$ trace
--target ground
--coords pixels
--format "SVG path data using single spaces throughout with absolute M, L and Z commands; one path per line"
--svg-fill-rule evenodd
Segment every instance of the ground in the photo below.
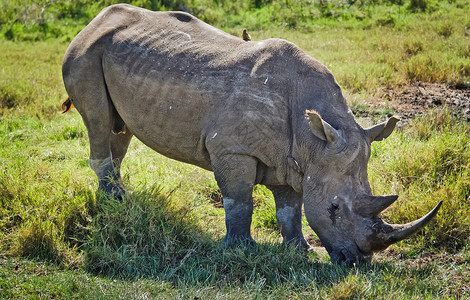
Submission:
M 413 118 L 426 112 L 431 109 L 446 106 L 453 111 L 455 115 L 461 117 L 465 120 L 470 121 L 470 89 L 458 89 L 454 87 L 449 87 L 444 84 L 434 83 L 414 83 L 407 86 L 384 89 L 379 97 L 378 106 L 384 106 L 386 102 L 394 113 L 401 117 L 405 121 Z

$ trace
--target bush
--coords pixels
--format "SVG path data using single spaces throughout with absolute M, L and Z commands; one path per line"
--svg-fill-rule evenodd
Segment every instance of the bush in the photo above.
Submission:
M 437 10 L 438 3 L 433 0 L 410 0 L 410 2 L 407 8 L 413 12 L 431 12 Z

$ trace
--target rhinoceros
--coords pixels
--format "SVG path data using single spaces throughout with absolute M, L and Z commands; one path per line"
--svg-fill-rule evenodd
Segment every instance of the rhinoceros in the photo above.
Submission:
M 222 194 L 225 213 L 226 232 L 223 245 L 254 244 L 250 231 L 253 209 L 252 187 L 257 184 L 265 185 L 272 191 L 276 206 L 276 219 L 284 242 L 305 249 L 310 248 L 302 233 L 302 204 L 308 222 L 330 255 L 331 262 L 349 264 L 369 259 L 373 253 L 407 237 L 421 229 L 436 215 L 441 203 L 421 219 L 403 225 L 387 224 L 377 215 L 394 202 L 398 196 L 373 196 L 368 180 L 367 167 L 373 141 L 380 141 L 391 134 L 398 120 L 395 116 L 381 124 L 365 129 L 357 123 L 334 76 L 326 67 L 291 42 L 275 38 L 256 42 L 243 40 L 219 30 L 185 12 L 155 12 L 127 5 L 114 5 L 104 9 L 72 41 L 65 54 L 62 67 L 64 84 L 69 97 L 65 103 L 66 110 L 73 105 L 81 115 L 88 132 L 90 147 L 90 166 L 98 176 L 100 189 L 115 198 L 122 198 L 125 192 L 120 183 L 120 166 L 132 137 L 136 137 L 150 148 L 170 158 L 195 165 L 213 172 Z

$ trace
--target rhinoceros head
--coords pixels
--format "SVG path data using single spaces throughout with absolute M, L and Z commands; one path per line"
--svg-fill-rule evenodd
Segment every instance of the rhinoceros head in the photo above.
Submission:
M 308 165 L 304 173 L 303 186 L 303 194 L 305 213 L 309 224 L 319 237 L 322 243 L 328 251 L 333 262 L 349 264 L 369 258 L 374 251 L 383 250 L 391 244 L 401 240 L 421 229 L 434 217 L 440 206 L 441 202 L 429 213 L 419 220 L 403 225 L 388 224 L 378 217 L 379 213 L 394 202 L 399 196 L 373 196 L 367 177 L 367 165 L 371 152 L 371 143 L 388 137 L 392 132 L 398 119 L 393 117 L 386 122 L 365 130 L 356 124 L 354 129 L 336 129 L 322 119 L 316 111 L 307 111 L 311 133 L 325 142 L 311 155 L 316 164 Z

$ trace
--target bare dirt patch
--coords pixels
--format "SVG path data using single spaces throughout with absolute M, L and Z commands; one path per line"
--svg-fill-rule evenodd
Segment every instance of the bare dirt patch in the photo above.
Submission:
M 470 123 L 470 89 L 458 89 L 447 86 L 445 84 L 431 83 L 414 83 L 407 86 L 391 89 L 390 88 L 384 89 L 379 97 L 379 102 L 387 102 L 395 114 L 399 115 L 402 119 L 407 120 L 412 119 L 428 111 L 428 110 L 446 106 L 453 111 L 455 115 L 460 117 Z

